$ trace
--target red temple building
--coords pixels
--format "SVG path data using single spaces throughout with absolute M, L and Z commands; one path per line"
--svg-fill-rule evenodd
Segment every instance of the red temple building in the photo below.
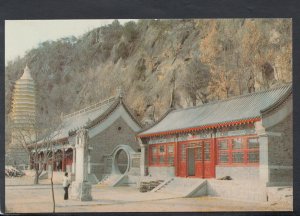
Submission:
M 273 89 L 249 94 L 188 108 L 168 111 L 156 124 L 138 134 L 142 151 L 142 175 L 148 175 L 162 178 L 171 177 L 216 179 L 228 176 L 235 180 L 257 180 L 268 185 L 292 185 L 293 173 L 292 122 L 292 85 L 286 85 Z

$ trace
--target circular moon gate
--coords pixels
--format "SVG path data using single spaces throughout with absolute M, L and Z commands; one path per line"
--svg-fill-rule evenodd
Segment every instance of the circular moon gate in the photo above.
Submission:
M 135 152 L 130 146 L 126 145 L 119 145 L 113 150 L 112 155 L 112 174 L 117 174 L 122 175 L 128 173 L 131 167 L 131 154 L 135 153 Z M 120 156 L 124 159 L 127 157 L 127 164 L 126 169 L 122 168 L 121 167 L 121 172 L 120 170 L 118 162 L 118 160 Z
M 122 149 L 120 150 L 116 153 L 116 157 L 115 160 L 117 164 L 117 168 L 118 168 L 121 174 L 124 174 L 126 171 L 128 167 L 128 158 L 126 152 Z

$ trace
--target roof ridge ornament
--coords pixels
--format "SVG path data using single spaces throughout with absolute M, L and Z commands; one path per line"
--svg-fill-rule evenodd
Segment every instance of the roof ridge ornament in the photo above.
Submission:
M 106 99 L 91 105 L 87 106 L 86 107 L 81 109 L 65 115 L 64 116 L 63 115 L 64 119 L 72 117 L 80 114 L 83 113 L 93 110 L 98 109 L 103 106 L 113 101 L 115 101 L 115 97 L 113 95 L 113 97 Z
M 124 95 L 123 92 L 122 87 L 118 87 L 116 91 L 117 91 L 117 92 L 116 96 L 121 99 L 122 99 Z

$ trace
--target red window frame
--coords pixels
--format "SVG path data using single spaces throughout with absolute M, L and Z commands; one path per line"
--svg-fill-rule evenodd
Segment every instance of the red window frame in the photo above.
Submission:
M 243 136 L 227 137 L 217 138 L 217 144 L 216 142 L 217 152 L 217 165 L 222 165 L 239 166 L 243 165 L 244 166 L 250 166 L 254 165 L 254 166 L 259 164 L 259 148 L 258 137 L 256 136 L 251 135 L 249 136 Z M 242 161 L 238 162 L 234 162 L 234 153 L 243 153 Z M 249 161 L 248 154 L 249 153 L 257 153 L 257 160 L 253 162 Z M 249 148 L 249 140 L 252 139 L 256 139 L 257 141 L 257 146 L 254 148 Z M 240 149 L 236 148 L 235 150 L 234 145 L 234 140 L 236 139 L 241 139 L 241 147 Z M 227 149 L 220 149 L 220 147 L 219 143 L 223 141 L 227 141 Z M 227 162 L 222 162 L 220 159 L 221 154 L 227 154 L 228 158 Z
M 174 166 L 175 156 L 175 143 L 163 143 L 161 144 L 153 144 L 149 145 L 149 166 Z M 169 147 L 173 147 L 173 151 L 171 152 L 169 151 Z M 162 153 L 160 150 L 162 147 L 164 150 Z M 155 147 L 156 151 L 154 153 L 153 150 Z M 156 158 L 155 162 L 154 160 L 153 162 L 153 158 Z M 160 158 L 164 159 L 161 162 Z M 173 158 L 173 160 L 170 159 Z

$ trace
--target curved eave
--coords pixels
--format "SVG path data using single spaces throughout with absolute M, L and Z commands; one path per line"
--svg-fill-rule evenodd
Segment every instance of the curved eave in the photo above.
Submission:
M 143 132 L 148 130 L 149 129 L 153 127 L 159 123 L 170 113 L 175 110 L 175 108 L 171 108 L 163 115 L 162 116 L 159 120 L 155 122 L 151 125 L 150 125 L 139 132 L 142 133 L 143 133 Z
M 16 83 L 14 87 L 15 88 L 29 88 L 36 89 L 36 85 L 32 83 Z
M 13 97 L 16 98 L 35 98 L 35 94 L 32 94 L 24 92 L 18 92 L 16 95 L 15 93 Z
M 129 109 L 126 103 L 121 99 L 120 100 L 120 104 L 123 104 L 123 106 L 126 111 L 134 122 L 141 128 L 144 127 L 142 125 L 138 120 L 132 113 Z
M 28 94 L 35 95 L 36 93 L 36 89 L 30 88 L 15 88 L 13 93 L 16 94 L 20 95 L 21 94 L 25 94 L 23 93 Z
M 32 110 L 36 111 L 35 110 L 35 105 L 21 104 L 19 104 L 15 105 L 15 104 L 12 106 L 13 112 L 21 111 L 25 111 L 25 110 L 30 112 Z
M 107 110 L 95 119 L 88 124 L 85 128 L 88 129 L 94 127 L 100 123 L 104 120 L 117 108 L 120 103 L 120 101 L 118 100 L 112 104 Z
M 273 111 L 274 110 L 286 101 L 287 101 L 290 96 L 292 96 L 292 86 L 290 86 L 290 87 L 286 93 L 277 101 L 268 107 L 260 111 L 261 114 L 266 114 Z
M 16 81 L 34 81 L 33 78 L 30 77 L 30 78 L 25 77 L 27 78 L 23 77 L 22 79 L 22 77 L 18 80 Z
M 22 103 L 24 104 L 17 103 L 19 104 L 12 104 L 12 108 L 15 110 L 21 110 L 23 108 L 27 109 L 26 108 L 28 109 L 26 110 L 31 109 L 35 110 L 36 105 L 34 104 L 28 104 Z
M 143 134 L 139 134 L 137 137 L 143 138 L 150 137 L 165 135 L 168 135 L 180 133 L 193 132 L 203 130 L 213 129 L 217 128 L 226 127 L 232 126 L 239 125 L 247 124 L 256 122 L 261 120 L 261 117 L 253 117 L 253 118 L 237 120 L 228 122 L 224 122 L 215 124 L 205 125 L 197 127 L 188 128 L 172 130 L 168 131 L 164 131 L 155 133 Z
M 21 87 L 24 88 L 28 87 L 29 88 L 35 88 L 36 87 L 34 83 L 24 83 L 26 82 L 18 83 L 18 81 L 15 85 L 15 88 Z
M 68 137 L 62 137 L 64 138 L 54 139 L 50 142 L 53 144 L 54 144 L 54 146 L 58 143 L 63 142 L 68 140 Z M 35 147 L 40 147 L 44 145 L 44 142 L 40 140 L 41 141 L 37 141 L 37 143 L 31 144 L 28 145 L 28 148 L 31 149 Z M 51 150 L 50 147 L 49 150 Z
M 141 124 L 138 121 L 129 110 L 122 100 L 121 98 L 114 103 L 103 113 L 98 117 L 89 123 L 85 128 L 89 129 L 90 128 L 94 127 L 103 121 L 111 114 L 112 114 L 122 103 L 124 108 L 129 115 L 132 120 L 141 128 L 142 128 Z
M 28 99 L 24 100 L 20 100 L 16 99 L 18 100 L 13 100 L 12 103 L 13 104 L 15 105 L 20 104 L 36 105 L 36 101 L 34 100 L 30 100 Z

